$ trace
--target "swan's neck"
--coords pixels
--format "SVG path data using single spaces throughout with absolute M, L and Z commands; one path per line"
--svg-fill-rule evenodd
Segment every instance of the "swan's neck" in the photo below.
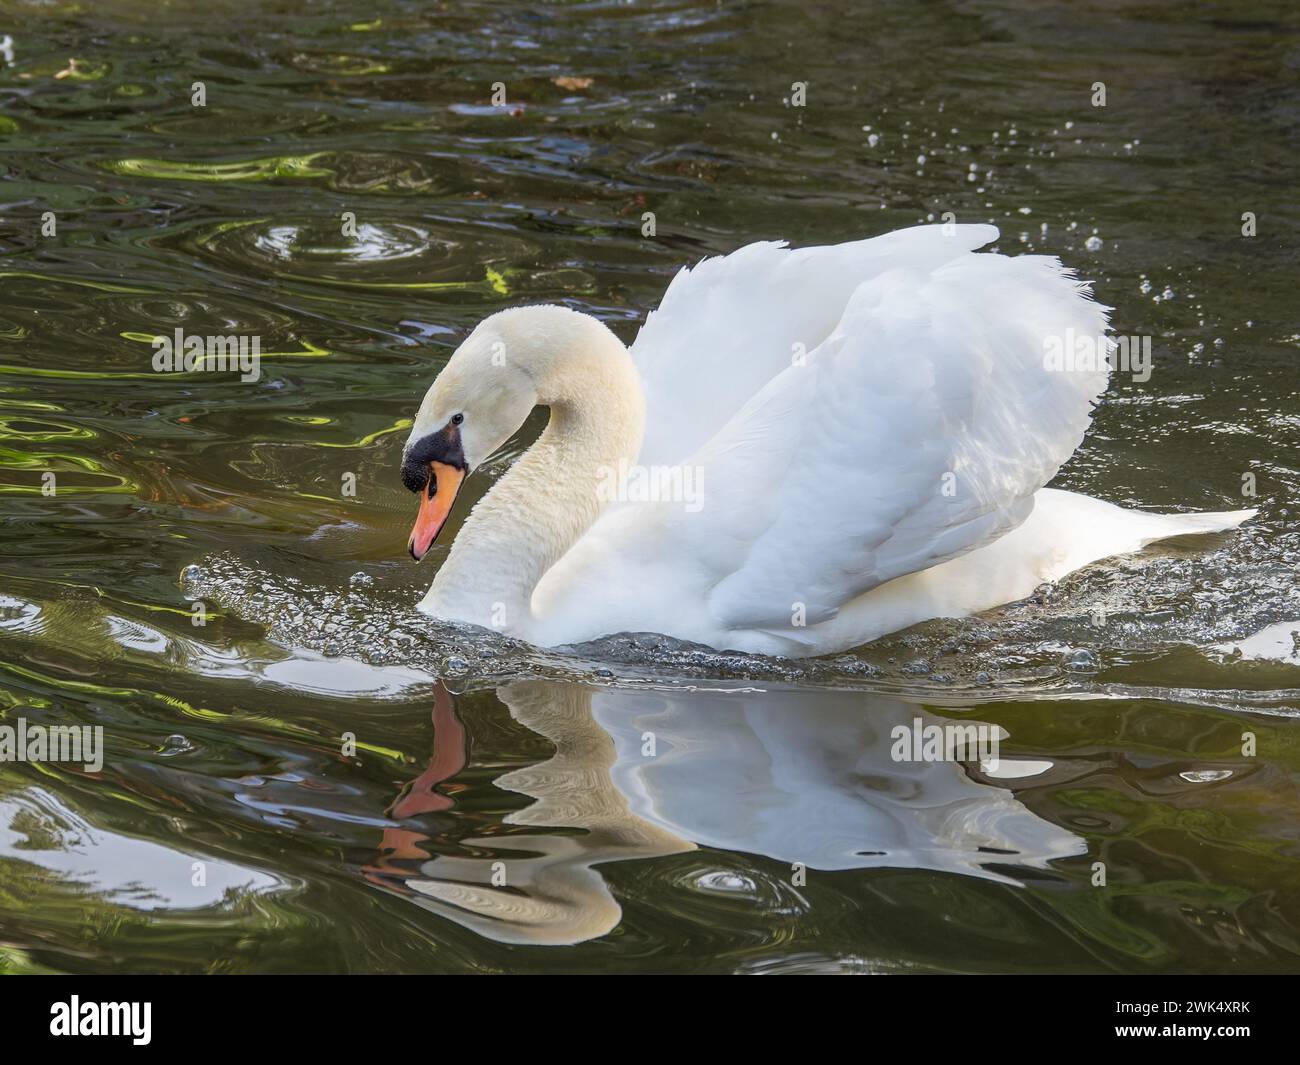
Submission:
M 526 637 L 532 620 L 531 594 L 542 577 L 594 522 L 608 503 L 600 489 L 619 464 L 636 462 L 644 427 L 644 404 L 639 375 L 624 345 L 596 319 L 573 314 L 572 336 L 539 339 L 537 351 L 511 349 L 526 362 L 537 387 L 539 403 L 550 408 L 549 423 L 539 438 L 482 499 L 466 519 L 420 608 L 441 618 L 464 621 Z

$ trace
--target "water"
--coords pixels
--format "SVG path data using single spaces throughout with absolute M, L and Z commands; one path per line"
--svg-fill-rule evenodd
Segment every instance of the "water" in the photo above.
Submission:
M 0 507 L 0 646 L 4 723 L 102 725 L 106 766 L 97 776 L 65 764 L 0 763 L 0 968 L 22 971 L 1294 971 L 1299 967 L 1300 537 L 1300 399 L 1297 395 L 1294 12 L 1264 1 L 1203 10 L 999 3 L 984 5 L 603 3 L 536 5 L 137 3 L 1 3 L 0 65 Z M 833 243 L 944 215 L 1001 225 L 1003 250 L 1056 253 L 1094 280 L 1121 333 L 1155 338 L 1151 380 L 1116 379 L 1060 486 L 1151 509 L 1262 509 L 1242 534 L 1178 543 L 1089 570 L 979 619 L 937 621 L 816 663 L 746 658 L 639 633 L 548 652 L 412 615 L 446 543 L 416 568 L 403 550 L 415 507 L 397 478 L 400 447 L 419 396 L 460 338 L 486 313 L 527 301 L 563 301 L 599 314 L 628 341 L 677 267 L 757 238 Z M 151 337 L 186 332 L 261 336 L 261 375 L 153 372 Z M 895 761 L 895 729 L 977 724 L 1001 738 L 999 760 Z M 500 459 L 466 485 L 471 502 L 541 428 L 536 417 Z M 807 82 L 807 107 L 791 106 L 794 81 Z

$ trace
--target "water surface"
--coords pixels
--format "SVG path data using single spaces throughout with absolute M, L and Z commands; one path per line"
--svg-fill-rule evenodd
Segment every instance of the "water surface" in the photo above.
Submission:
M 1250 2 L 1167 8 L 1141 3 L 597 3 L 561 4 L 3 2 L 0 60 L 0 723 L 102 725 L 106 765 L 97 775 L 63 764 L 0 763 L 0 970 L 78 972 L 457 971 L 1274 972 L 1300 969 L 1300 529 L 1300 376 L 1297 372 L 1297 19 L 1287 3 Z M 982 618 L 933 622 L 817 663 L 748 659 L 640 633 L 547 653 L 420 619 L 412 611 L 454 531 L 419 568 L 404 555 L 414 505 L 397 478 L 400 449 L 419 396 L 458 342 L 484 314 L 528 301 L 561 301 L 599 315 L 629 342 L 676 268 L 760 238 L 827 244 L 943 217 L 999 224 L 1001 251 L 1055 253 L 1094 281 L 1120 332 L 1155 338 L 1151 380 L 1116 379 L 1059 485 L 1142 508 L 1261 510 L 1241 534 L 1175 543 L 1086 571 Z M 153 372 L 151 338 L 175 331 L 260 336 L 261 375 Z M 897 762 L 894 728 L 980 723 L 1001 737 L 999 761 Z M 471 503 L 540 429 L 540 414 L 466 491 Z

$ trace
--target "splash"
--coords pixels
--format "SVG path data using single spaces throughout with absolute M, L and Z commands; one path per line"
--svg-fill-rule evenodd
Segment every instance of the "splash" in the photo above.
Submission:
M 272 641 L 380 665 L 400 665 L 423 669 L 462 686 L 528 677 L 627 685 L 725 680 L 861 688 L 955 704 L 1032 697 L 1155 697 L 1217 707 L 1300 715 L 1300 634 L 1300 617 L 1290 539 L 1256 530 L 1238 539 L 1149 552 L 1094 565 L 1025 599 L 972 618 L 936 619 L 843 654 L 812 660 L 795 660 L 718 650 L 656 633 L 620 633 L 571 647 L 541 649 L 486 629 L 431 619 L 415 610 L 410 593 L 385 592 L 383 580 L 359 571 L 345 585 L 331 587 L 264 570 L 234 555 L 211 556 L 187 568 L 182 579 L 187 594 L 216 602 L 242 619 L 265 626 Z M 1170 684 L 1151 685 L 1151 677 L 1167 677 Z M 1180 684 L 1183 677 L 1196 677 L 1196 687 Z

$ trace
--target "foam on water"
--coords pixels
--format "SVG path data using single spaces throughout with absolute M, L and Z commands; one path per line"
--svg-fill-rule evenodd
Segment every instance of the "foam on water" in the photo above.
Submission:
M 385 590 L 383 579 L 362 573 L 336 588 L 310 584 L 290 575 L 267 572 L 234 555 L 209 556 L 183 573 L 185 594 L 219 604 L 244 620 L 264 626 L 273 642 L 381 666 L 402 666 L 440 676 L 461 687 L 527 676 L 589 680 L 603 684 L 645 684 L 677 679 L 753 680 L 919 693 L 943 702 L 1040 695 L 1132 696 L 1136 693 L 1218 706 L 1300 713 L 1300 657 L 1290 631 L 1300 632 L 1300 601 L 1296 593 L 1295 536 L 1256 528 L 1230 536 L 1190 540 L 1090 567 L 1023 600 L 972 618 L 934 620 L 847 653 L 814 660 L 793 660 L 717 650 L 655 633 L 620 633 L 574 647 L 541 649 L 486 629 L 435 620 L 417 612 L 411 599 Z

